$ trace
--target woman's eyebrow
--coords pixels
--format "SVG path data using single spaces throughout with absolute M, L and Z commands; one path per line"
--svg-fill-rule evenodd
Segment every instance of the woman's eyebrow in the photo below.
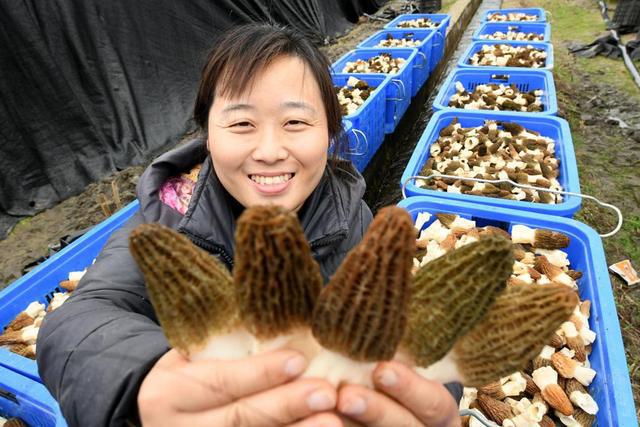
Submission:
M 227 106 L 220 112 L 223 113 L 227 113 L 239 110 L 255 110 L 255 107 L 251 105 L 247 104 L 232 104 Z
M 289 102 L 285 102 L 281 103 L 281 108 L 283 109 L 292 108 L 296 108 L 303 109 L 315 114 L 317 109 L 313 108 L 310 104 L 304 102 L 296 101 L 287 101 Z

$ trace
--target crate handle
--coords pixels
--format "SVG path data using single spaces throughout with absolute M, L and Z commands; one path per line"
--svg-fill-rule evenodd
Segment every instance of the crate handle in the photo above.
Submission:
M 426 55 L 422 52 L 418 51 L 417 54 L 423 57 L 423 61 L 421 65 L 416 64 L 413 68 L 423 69 L 427 63 L 428 60 Z
M 398 79 L 391 79 L 390 81 L 396 85 L 402 91 L 401 96 L 401 98 L 387 98 L 388 100 L 397 101 L 403 101 L 406 97 L 406 90 L 403 81 Z
M 509 74 L 492 74 L 491 76 L 491 80 L 503 81 L 505 82 L 509 80 L 510 76 Z
M 362 152 L 358 152 L 357 150 L 352 151 L 348 151 L 348 154 L 357 156 L 361 156 L 366 154 L 369 150 L 368 140 L 366 134 L 362 131 L 358 129 L 352 128 L 351 130 L 354 134 L 356 138 L 356 149 L 357 149 L 360 144 L 360 137 L 359 139 L 358 134 L 359 132 L 362 136 L 364 140 L 364 144 L 365 150 Z
M 438 47 L 443 43 L 440 43 L 444 40 L 444 36 L 437 30 L 435 30 L 434 39 L 437 35 L 440 39 L 439 43 L 434 40 L 433 45 L 434 48 Z
M 428 180 L 434 178 L 444 178 L 458 180 L 481 182 L 495 184 L 504 183 L 508 183 L 516 187 L 527 189 L 564 195 L 575 196 L 595 201 L 598 205 L 614 210 L 618 218 L 618 221 L 616 226 L 611 232 L 603 234 L 598 234 L 603 238 L 610 237 L 616 234 L 621 229 L 623 222 L 623 215 L 619 208 L 611 204 L 603 202 L 593 196 L 572 192 L 548 189 L 546 188 L 527 185 L 517 183 L 509 179 L 503 179 L 493 180 L 478 178 L 469 178 L 452 175 L 437 175 L 433 174 L 428 176 L 413 175 L 406 179 L 402 185 L 402 193 L 403 199 L 407 199 L 406 192 L 406 187 L 411 180 L 419 179 Z
M 20 403 L 15 393 L 9 391 L 2 388 L 0 388 L 0 397 L 1 397 L 14 403 L 15 404 L 19 405 Z
M 460 417 L 466 416 L 470 416 L 476 419 L 481 424 L 486 427 L 499 427 L 497 424 L 487 419 L 481 412 L 476 409 L 463 409 L 458 412 Z

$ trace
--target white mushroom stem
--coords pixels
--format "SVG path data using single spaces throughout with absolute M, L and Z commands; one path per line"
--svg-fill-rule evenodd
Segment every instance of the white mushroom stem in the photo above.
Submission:
M 544 390 L 547 386 L 553 384 L 557 384 L 558 374 L 551 366 L 545 366 L 533 371 L 532 376 L 534 382 L 540 390 Z
M 305 372 L 302 376 L 306 378 L 321 378 L 326 380 L 336 388 L 345 383 L 360 385 L 373 388 L 372 373 L 377 363 L 375 362 L 358 362 L 351 359 L 338 353 L 322 348 L 319 354 L 311 360 L 310 364 Z
M 63 293 L 55 292 L 48 308 L 52 311 L 58 308 L 59 307 L 69 298 L 70 294 L 68 293 Z
M 592 396 L 587 393 L 582 392 L 578 391 L 573 391 L 569 396 L 572 403 L 579 407 L 584 411 L 589 414 L 594 415 L 598 412 L 598 406 Z
M 256 343 L 255 337 L 242 327 L 233 332 L 226 334 L 212 337 L 203 348 L 189 355 L 191 360 L 235 360 L 245 358 L 251 355 Z
M 86 269 L 82 271 L 78 271 L 70 272 L 68 276 L 68 280 L 73 281 L 80 281 L 85 274 L 86 273 Z
M 460 382 L 464 383 L 462 375 L 459 370 L 454 358 L 452 350 L 440 360 L 426 368 L 418 367 L 414 368 L 418 374 L 427 379 L 440 382 L 444 384 L 451 382 Z
M 550 250 L 535 248 L 535 255 L 544 255 L 550 263 L 558 267 L 565 267 L 570 265 L 568 258 L 568 254 L 561 250 Z
M 562 322 L 561 328 L 564 335 L 568 338 L 574 338 L 579 336 L 579 334 L 576 328 L 574 323 L 568 321 L 563 323 Z
M 515 243 L 528 244 L 532 244 L 535 240 L 535 230 L 531 228 L 524 225 L 513 225 L 511 232 L 512 242 Z
M 427 222 L 428 223 L 432 216 L 430 213 L 426 212 L 421 212 L 417 215 L 415 223 L 415 227 L 417 230 L 421 230 L 424 226 Z
M 471 404 L 477 399 L 477 395 L 478 389 L 471 387 L 464 387 L 462 397 L 459 405 L 459 409 L 469 409 Z
M 558 418 L 565 426 L 570 427 L 584 427 L 577 421 L 572 417 L 574 416 L 567 416 L 563 414 L 558 411 L 555 411 L 555 413 Z
M 24 311 L 29 317 L 34 318 L 38 317 L 41 313 L 45 312 L 45 305 L 40 303 L 36 301 L 30 303 L 26 309 Z
M 451 229 L 455 229 L 470 230 L 476 227 L 476 223 L 475 221 L 466 219 L 459 216 L 456 216 L 456 217 L 450 226 Z

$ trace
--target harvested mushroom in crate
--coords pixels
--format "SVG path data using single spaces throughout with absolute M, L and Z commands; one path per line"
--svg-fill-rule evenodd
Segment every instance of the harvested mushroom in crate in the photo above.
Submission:
M 28 427 L 29 425 L 20 418 L 14 417 L 10 417 L 7 419 L 1 416 L 0 414 L 0 427 Z
M 430 155 L 420 172 L 422 176 L 437 175 L 454 175 L 461 178 L 456 180 L 448 178 L 416 179 L 416 186 L 433 190 L 539 203 L 554 204 L 562 202 L 562 195 L 548 192 L 516 187 L 508 183 L 494 184 L 468 180 L 464 178 L 471 178 L 491 180 L 503 180 L 510 179 L 517 183 L 554 190 L 563 190 L 558 179 L 560 161 L 555 156 L 555 141 L 534 131 L 526 129 L 516 123 L 487 120 L 483 126 L 463 128 L 456 118 L 451 123 L 440 131 L 439 137 L 430 147 Z
M 456 93 L 449 99 L 448 107 L 475 110 L 491 110 L 506 111 L 529 112 L 543 112 L 542 99 L 543 91 L 539 89 L 526 92 L 521 92 L 514 83 L 510 85 L 498 84 L 481 84 L 476 86 L 472 92 L 467 91 L 461 82 L 455 82 Z
M 402 38 L 394 38 L 392 34 L 388 33 L 385 39 L 379 41 L 376 47 L 405 47 L 409 48 L 421 46 L 422 41 L 414 39 L 414 33 L 405 33 Z
M 493 45 L 483 45 L 481 49 L 470 57 L 468 63 L 472 65 L 483 66 L 515 67 L 538 68 L 543 68 L 546 64 L 547 53 L 542 49 L 536 48 L 530 45 L 524 46 L 516 46 L 504 44 L 497 44 Z
M 508 27 L 508 31 L 506 33 L 499 31 L 497 31 L 491 34 L 485 34 L 478 36 L 483 39 L 494 40 L 503 40 L 526 41 L 543 41 L 545 35 L 537 33 L 527 33 L 519 31 L 517 26 L 512 27 Z
M 495 12 L 488 16 L 488 21 L 495 22 L 509 22 L 538 21 L 538 16 L 524 13 L 505 13 Z
M 46 314 L 60 307 L 70 296 L 75 289 L 79 281 L 86 271 L 69 272 L 69 278 L 59 283 L 58 288 L 68 292 L 53 292 L 47 306 L 37 301 L 32 302 L 21 312 L 5 327 L 3 332 L 0 336 L 0 347 L 6 348 L 10 351 L 24 357 L 30 358 L 35 360 L 36 352 L 36 340 L 40 326 Z
M 477 388 L 465 388 L 459 409 L 474 408 L 480 410 L 486 417 L 500 425 L 513 427 L 534 425 L 555 426 L 557 421 L 569 425 L 591 426 L 599 407 L 587 389 L 597 373 L 591 368 L 587 357 L 596 335 L 589 327 L 590 301 L 585 299 L 577 304 L 570 319 L 559 328 L 540 353 L 524 371 L 515 372 L 496 381 Z M 417 250 L 414 260 L 414 270 L 454 249 L 470 244 L 491 235 L 499 235 L 510 238 L 514 247 L 513 271 L 507 282 L 507 288 L 543 286 L 553 283 L 562 284 L 577 292 L 577 283 L 582 273 L 571 269 L 567 253 L 563 251 L 570 244 L 570 238 L 563 233 L 542 229 L 536 229 L 521 225 L 513 225 L 510 235 L 506 230 L 493 226 L 477 227 L 476 222 L 453 214 L 435 214 L 436 219 L 425 228 L 432 218 L 431 214 L 422 211 L 416 219 L 415 225 L 419 232 L 416 244 Z
M 440 24 L 433 21 L 428 18 L 418 18 L 416 19 L 403 21 L 398 24 L 397 27 L 404 28 L 437 28 Z
M 368 85 L 368 83 L 355 77 L 351 76 L 348 80 L 346 85 L 342 87 L 335 87 L 336 94 L 341 107 L 342 114 L 346 116 L 355 113 L 360 106 L 364 104 L 371 94 L 376 88 Z
M 358 59 L 354 61 L 347 62 L 342 71 L 344 73 L 373 73 L 396 74 L 402 67 L 406 61 L 404 58 L 395 58 L 389 53 L 382 53 L 372 57 L 367 60 Z

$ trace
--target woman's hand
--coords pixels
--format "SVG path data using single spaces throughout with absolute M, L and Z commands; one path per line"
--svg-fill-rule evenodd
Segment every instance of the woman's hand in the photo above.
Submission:
M 293 424 L 298 427 L 325 426 L 342 426 L 338 417 L 330 412 L 335 410 L 337 392 L 327 381 L 316 379 L 293 380 L 305 371 L 307 360 L 297 352 L 286 350 L 267 353 L 236 361 L 190 361 L 174 350 L 172 350 L 159 359 L 143 381 L 138 396 L 138 406 L 141 420 L 144 426 L 168 425 L 176 426 L 280 426 Z
M 377 390 L 372 390 L 361 386 L 347 385 L 340 389 L 338 397 L 338 411 L 356 421 L 370 427 L 396 427 L 400 426 L 413 427 L 425 426 L 430 427 L 452 427 L 461 425 L 456 403 L 451 395 L 442 384 L 425 379 L 403 364 L 396 362 L 386 362 L 378 365 L 373 373 L 374 384 Z

